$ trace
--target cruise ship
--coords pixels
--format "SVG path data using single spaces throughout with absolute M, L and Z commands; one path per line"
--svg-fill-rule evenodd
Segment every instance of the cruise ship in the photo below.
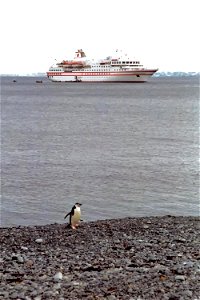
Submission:
M 51 81 L 56 82 L 114 82 L 123 83 L 146 82 L 158 69 L 154 68 L 150 69 L 145 67 L 137 60 L 128 58 L 127 55 L 122 55 L 117 49 L 114 56 L 108 56 L 107 58 L 98 60 L 91 60 L 86 57 L 85 53 L 82 49 L 78 49 L 75 53 L 74 59 L 64 60 L 50 67 L 49 71 L 47 72 L 47 76 Z

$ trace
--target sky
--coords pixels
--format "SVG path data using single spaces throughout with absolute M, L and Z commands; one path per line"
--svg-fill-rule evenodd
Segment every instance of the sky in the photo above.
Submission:
M 159 68 L 159 71 L 200 71 L 200 61 L 199 57 L 200 49 L 199 29 L 200 25 L 199 17 L 200 5 L 200 0 L 47 0 L 2 0 L 0 4 L 0 25 L 1 31 L 0 62 L 0 74 L 28 74 L 42 72 L 46 72 L 55 61 L 72 58 L 76 50 L 82 48 L 90 58 L 105 58 L 118 48 L 129 56 L 140 60 L 145 66 Z

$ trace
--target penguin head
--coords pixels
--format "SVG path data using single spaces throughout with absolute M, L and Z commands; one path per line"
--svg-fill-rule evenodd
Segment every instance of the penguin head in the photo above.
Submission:
M 76 208 L 77 207 L 79 207 L 83 204 L 79 203 L 75 203 Z

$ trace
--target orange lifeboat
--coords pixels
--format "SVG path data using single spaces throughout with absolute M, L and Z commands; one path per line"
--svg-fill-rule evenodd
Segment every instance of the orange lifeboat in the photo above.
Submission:
M 85 66 L 85 62 L 73 60 L 68 61 L 66 60 L 61 61 L 63 62 L 56 64 L 60 67 L 71 68 L 79 67 L 80 68 Z
M 61 64 L 66 65 L 71 65 L 69 66 L 74 65 L 84 65 L 84 62 L 80 61 L 62 61 Z

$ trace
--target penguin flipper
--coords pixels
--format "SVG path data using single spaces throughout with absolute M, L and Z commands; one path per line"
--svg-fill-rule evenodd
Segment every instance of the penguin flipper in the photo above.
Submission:
M 65 220 L 67 216 L 70 215 L 70 212 L 66 214 L 64 218 Z

